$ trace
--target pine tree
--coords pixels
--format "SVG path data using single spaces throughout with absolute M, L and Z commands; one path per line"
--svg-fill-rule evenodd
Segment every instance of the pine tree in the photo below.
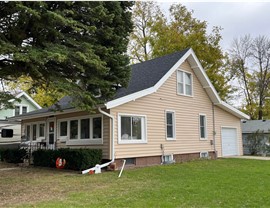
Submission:
M 51 87 L 59 92 L 72 96 L 76 106 L 86 110 L 92 109 L 95 105 L 111 98 L 114 94 L 118 86 L 125 86 L 128 82 L 130 72 L 129 63 L 129 59 L 126 53 L 128 41 L 128 36 L 132 29 L 131 13 L 130 10 L 133 3 L 129 2 L 107 1 L 109 2 L 86 2 L 82 1 L 62 2 L 32 2 L 0 2 L 0 78 L 10 82 L 22 76 L 29 76 L 33 80 L 32 89 L 39 87 Z M 0 102 L 3 104 L 4 98 Z

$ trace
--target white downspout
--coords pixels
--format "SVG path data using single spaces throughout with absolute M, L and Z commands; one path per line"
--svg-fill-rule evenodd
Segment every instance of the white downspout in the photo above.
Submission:
M 104 115 L 109 116 L 107 117 L 111 118 L 112 122 L 111 129 L 111 140 L 112 142 L 111 155 L 112 153 L 111 158 L 112 158 L 111 161 L 110 161 L 99 166 L 99 168 L 103 168 L 109 165 L 114 162 L 115 157 L 114 150 L 114 117 L 106 112 L 100 109 L 102 108 L 98 107 L 99 112 Z M 82 174 L 86 174 L 87 173 L 91 170 L 95 170 L 96 168 L 97 167 L 92 167 L 92 168 L 82 171 Z

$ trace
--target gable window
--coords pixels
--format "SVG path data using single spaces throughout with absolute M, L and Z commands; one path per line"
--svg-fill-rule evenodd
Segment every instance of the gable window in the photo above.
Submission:
M 20 115 L 20 106 L 15 106 L 15 116 L 16 116 Z
M 27 113 L 28 111 L 28 107 L 26 106 L 20 105 L 16 105 L 15 107 L 15 111 L 14 115 L 16 116 Z
M 171 140 L 175 139 L 175 113 L 172 111 L 166 111 L 166 136 L 167 140 Z
M 22 114 L 28 113 L 27 112 L 27 107 L 26 106 L 22 106 Z
M 119 115 L 119 143 L 145 143 L 146 141 L 146 120 L 145 116 L 129 115 Z
M 200 139 L 204 139 L 203 140 L 207 139 L 206 124 L 206 115 L 200 114 L 199 117 L 200 133 Z
M 192 77 L 191 73 L 186 72 L 178 70 L 177 73 L 177 92 L 178 94 L 192 96 Z

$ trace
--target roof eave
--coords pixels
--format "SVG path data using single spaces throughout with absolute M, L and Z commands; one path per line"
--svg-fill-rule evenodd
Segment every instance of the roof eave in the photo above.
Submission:
M 38 109 L 39 109 L 43 108 L 36 102 L 26 93 L 23 91 L 14 97 L 19 98 L 21 97 L 24 96 L 28 99 L 26 100 L 28 100 Z M 11 99 L 7 102 L 14 102 L 15 100 L 16 99 Z
M 235 108 L 223 101 L 222 101 L 219 103 L 214 104 L 226 111 L 229 112 L 237 117 L 241 119 L 245 119 L 249 120 L 250 118 L 249 116 Z
M 208 95 L 211 101 L 216 105 L 220 107 L 226 111 L 229 112 L 237 117 L 241 119 L 250 119 L 250 117 L 228 104 L 221 100 L 216 90 L 212 84 L 205 71 L 201 65 L 196 55 L 192 49 L 190 48 L 174 65 L 153 87 L 134 93 L 114 100 L 107 102 L 105 105 L 107 109 L 113 108 L 121 105 L 126 103 L 156 92 L 159 88 L 186 59 L 189 63 L 194 72 Z
M 37 118 L 53 116 L 67 113 L 77 112 L 78 110 L 74 108 L 70 109 L 68 109 L 61 111 L 52 111 L 41 113 L 34 114 L 30 115 L 25 114 L 25 115 L 16 116 L 8 118 L 7 120 L 10 121 L 16 121 L 32 119 L 37 119 Z

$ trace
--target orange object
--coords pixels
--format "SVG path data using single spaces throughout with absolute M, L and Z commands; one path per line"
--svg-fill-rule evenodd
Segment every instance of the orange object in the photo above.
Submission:
M 56 161 L 56 168 L 61 169 L 63 169 L 65 167 L 66 161 L 66 160 L 59 157 L 58 157 Z
M 94 174 L 96 172 L 94 170 L 90 170 L 89 173 L 90 174 Z

